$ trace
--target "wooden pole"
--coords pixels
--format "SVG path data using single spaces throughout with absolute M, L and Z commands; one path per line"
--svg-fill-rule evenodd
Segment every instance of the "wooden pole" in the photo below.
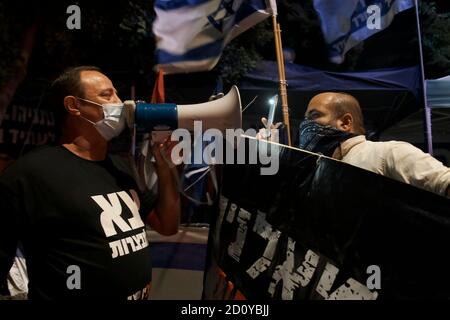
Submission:
M 291 136 L 289 118 L 288 102 L 287 95 L 287 91 L 286 86 L 287 86 L 285 74 L 284 61 L 282 50 L 281 31 L 280 26 L 277 22 L 276 15 L 272 15 L 274 33 L 276 54 L 277 58 L 279 78 L 280 84 L 280 90 L 281 102 L 283 117 L 283 121 L 287 131 L 288 145 L 291 146 Z

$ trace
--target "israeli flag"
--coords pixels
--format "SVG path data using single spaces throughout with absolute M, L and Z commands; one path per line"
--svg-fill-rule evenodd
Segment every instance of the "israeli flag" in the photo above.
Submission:
M 414 7 L 416 0 L 314 0 L 314 7 L 318 14 L 321 21 L 321 26 L 325 39 L 330 51 L 330 60 L 338 64 L 343 62 L 345 58 L 345 53 L 360 42 L 389 26 L 393 20 L 396 14 L 410 8 Z
M 211 70 L 217 63 L 226 44 L 241 33 L 255 25 L 273 14 L 277 14 L 275 0 L 156 0 L 154 5 L 157 16 L 153 25 L 153 31 L 156 38 L 156 70 L 163 70 L 166 74 L 203 71 Z

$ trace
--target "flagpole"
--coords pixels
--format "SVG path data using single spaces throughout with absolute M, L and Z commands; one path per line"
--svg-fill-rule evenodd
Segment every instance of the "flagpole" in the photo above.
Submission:
M 281 32 L 280 25 L 277 23 L 276 14 L 272 15 L 274 33 L 276 53 L 278 66 L 278 70 L 280 85 L 280 92 L 282 109 L 283 117 L 283 121 L 286 128 L 287 132 L 288 145 L 291 146 L 291 136 L 289 119 L 289 115 L 287 93 L 287 88 L 286 90 L 287 85 L 285 75 L 284 60 L 282 51 Z
M 431 114 L 431 110 L 428 105 L 427 96 L 427 90 L 425 78 L 423 53 L 420 26 L 418 0 L 415 0 L 416 15 L 417 25 L 417 30 L 419 47 L 420 57 L 420 62 L 422 79 L 423 87 L 424 111 L 425 142 L 426 146 L 427 152 L 432 155 L 433 153 L 432 131 Z

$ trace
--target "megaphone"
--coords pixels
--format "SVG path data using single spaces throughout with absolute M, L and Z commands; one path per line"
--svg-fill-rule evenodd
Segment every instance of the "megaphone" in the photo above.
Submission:
M 170 132 L 179 128 L 183 128 L 193 132 L 194 128 L 194 121 L 202 121 L 202 130 L 213 128 L 217 129 L 224 133 L 226 129 L 232 129 L 241 128 L 242 124 L 242 110 L 239 92 L 237 87 L 233 86 L 227 94 L 219 99 L 199 104 L 179 105 L 171 103 L 157 103 L 157 104 L 128 100 L 124 102 L 125 106 L 127 122 L 130 128 L 136 127 L 137 132 L 146 133 Z

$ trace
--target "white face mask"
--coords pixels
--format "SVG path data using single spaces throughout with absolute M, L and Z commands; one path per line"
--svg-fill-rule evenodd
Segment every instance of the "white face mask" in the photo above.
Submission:
M 103 119 L 97 122 L 94 122 L 80 115 L 80 117 L 92 124 L 102 136 L 106 140 L 108 141 L 117 136 L 122 132 L 125 127 L 125 118 L 123 114 L 124 103 L 115 103 L 101 104 L 85 99 L 77 97 L 79 99 L 96 105 L 102 107 L 104 115 Z

